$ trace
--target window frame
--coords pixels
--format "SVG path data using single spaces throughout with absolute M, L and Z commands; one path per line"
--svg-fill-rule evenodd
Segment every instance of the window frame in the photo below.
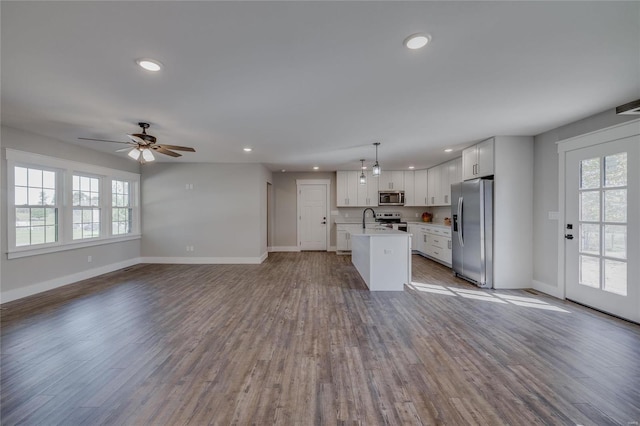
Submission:
M 54 167 L 18 162 L 7 168 L 8 198 L 7 200 L 8 208 L 7 220 L 8 242 L 12 242 L 13 247 L 17 247 L 18 251 L 36 249 L 59 246 L 62 233 L 60 211 L 61 213 L 62 202 L 60 197 L 61 193 L 60 189 L 62 184 L 61 171 Z M 57 229 L 57 240 L 49 243 L 32 244 L 20 246 L 16 246 L 17 237 L 16 232 L 16 209 L 21 207 L 30 208 L 35 206 L 28 204 L 24 206 L 15 204 L 15 167 L 31 169 L 36 169 L 55 173 L 55 202 L 52 206 L 56 209 L 57 219 L 56 223 Z
M 7 258 L 11 259 L 75 249 L 132 240 L 141 238 L 140 227 L 140 174 L 98 166 L 37 154 L 6 148 L 7 170 Z M 24 246 L 16 246 L 15 167 L 28 167 L 56 172 L 56 206 L 58 213 L 58 242 Z M 73 175 L 82 175 L 99 179 L 100 199 L 100 236 L 73 240 Z M 131 205 L 131 232 L 127 234 L 113 234 L 111 229 L 112 213 L 112 199 L 111 184 L 112 180 L 129 181 L 129 194 Z
M 106 225 L 109 229 L 112 236 L 117 236 L 130 235 L 134 233 L 134 219 L 133 196 L 132 191 L 133 185 L 131 181 L 127 180 L 120 179 L 112 176 L 107 184 L 109 188 L 110 192 L 110 222 Z M 115 233 L 113 227 L 114 219 L 113 215 L 114 209 L 125 209 L 125 208 L 129 210 L 129 232 L 123 234 Z M 128 184 L 128 206 L 122 206 L 114 205 L 113 198 L 113 183 L 116 181 Z M 117 223 L 121 223 L 121 221 L 117 221 Z

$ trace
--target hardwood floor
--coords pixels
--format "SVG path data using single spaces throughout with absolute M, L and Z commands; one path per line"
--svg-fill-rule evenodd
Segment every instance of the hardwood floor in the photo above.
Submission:
M 570 303 L 524 291 L 482 291 L 452 276 L 449 269 L 414 255 L 414 286 L 401 293 L 369 293 L 347 256 L 315 252 L 311 253 L 272 253 L 263 265 L 140 265 L 11 303 L 2 306 L 1 391 L 1 424 L 170 424 L 328 424 L 384 424 L 513 425 L 536 424 L 627 425 L 640 421 L 640 327 Z

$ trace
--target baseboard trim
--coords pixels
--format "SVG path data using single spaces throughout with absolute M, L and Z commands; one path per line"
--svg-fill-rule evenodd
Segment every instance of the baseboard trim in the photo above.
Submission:
M 335 246 L 330 246 L 328 250 L 326 251 L 331 252 L 335 252 L 337 251 L 337 247 Z
M 267 252 L 259 257 L 144 257 L 140 258 L 140 263 L 159 264 L 261 264 L 266 258 Z
M 561 299 L 565 299 L 563 292 L 559 287 L 555 286 L 536 280 L 532 280 L 532 288 L 536 290 L 551 296 Z
M 140 258 L 135 258 L 92 269 L 37 283 L 16 289 L 0 292 L 0 298 L 3 304 L 9 302 L 30 296 L 84 280 L 132 266 L 140 263 Z
M 299 252 L 300 250 L 298 246 L 273 246 L 268 248 L 269 253 L 270 252 Z

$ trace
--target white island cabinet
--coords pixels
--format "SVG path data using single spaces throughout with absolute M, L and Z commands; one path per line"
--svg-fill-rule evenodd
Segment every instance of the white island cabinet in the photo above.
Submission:
M 352 262 L 364 280 L 370 291 L 404 291 L 404 284 L 411 283 L 411 234 L 402 231 L 365 229 L 358 232 L 351 233 Z

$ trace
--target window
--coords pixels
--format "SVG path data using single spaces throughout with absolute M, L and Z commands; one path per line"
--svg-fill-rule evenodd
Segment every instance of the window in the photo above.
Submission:
M 8 255 L 9 259 L 141 238 L 139 232 L 140 208 L 139 200 L 140 178 L 139 174 L 20 151 L 7 148 L 6 152 L 7 166 L 7 187 Z
M 51 243 L 55 243 L 58 239 L 58 209 L 56 205 L 56 172 L 37 168 L 23 167 L 14 167 L 15 203 L 15 245 L 19 247 Z
M 112 235 L 121 235 L 131 233 L 132 213 L 130 195 L 130 185 L 128 181 L 112 180 L 112 193 L 111 197 L 112 201 Z
M 73 185 L 72 189 L 73 203 L 73 240 L 100 237 L 100 216 L 101 212 L 100 207 L 100 180 L 97 178 L 79 175 L 73 175 Z

